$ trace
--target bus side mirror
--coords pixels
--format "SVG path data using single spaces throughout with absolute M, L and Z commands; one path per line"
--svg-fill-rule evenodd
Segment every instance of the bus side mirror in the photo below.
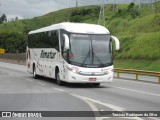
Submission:
M 63 34 L 63 35 L 65 39 L 64 45 L 65 49 L 69 49 L 69 37 L 65 34 Z
M 119 50 L 120 48 L 120 43 L 117 37 L 113 36 L 110 37 L 115 41 L 115 46 L 116 48 L 114 49 Z

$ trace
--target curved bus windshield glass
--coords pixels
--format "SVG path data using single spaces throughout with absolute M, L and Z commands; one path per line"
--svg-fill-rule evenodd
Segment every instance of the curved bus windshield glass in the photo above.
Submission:
M 112 44 L 110 39 L 110 35 L 95 35 L 77 34 L 71 34 L 70 37 L 70 42 L 69 59 L 70 63 L 76 65 L 83 67 L 105 67 L 113 64 L 112 59 Z

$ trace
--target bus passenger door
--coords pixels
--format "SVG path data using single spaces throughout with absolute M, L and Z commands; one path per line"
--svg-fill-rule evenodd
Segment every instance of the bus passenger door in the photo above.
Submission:
M 65 43 L 65 39 L 63 35 L 64 35 L 64 31 L 66 33 L 64 30 L 60 30 L 60 37 L 59 35 L 60 41 L 59 40 L 60 44 L 59 42 L 60 46 L 60 51 L 58 55 L 59 66 L 61 70 L 60 76 L 61 80 L 65 80 L 67 78 L 66 74 L 67 76 L 66 70 L 67 61 L 66 63 L 67 60 L 67 51 L 69 50 L 65 49 L 65 45 L 64 47 Z

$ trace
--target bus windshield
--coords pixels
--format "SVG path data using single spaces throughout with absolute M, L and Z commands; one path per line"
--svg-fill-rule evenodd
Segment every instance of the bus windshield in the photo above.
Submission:
M 81 34 L 71 34 L 70 37 L 70 45 L 69 56 L 69 60 L 71 64 L 83 67 L 95 68 L 100 67 L 106 67 L 113 64 L 112 55 L 112 43 L 110 37 L 110 35 L 105 35 Z

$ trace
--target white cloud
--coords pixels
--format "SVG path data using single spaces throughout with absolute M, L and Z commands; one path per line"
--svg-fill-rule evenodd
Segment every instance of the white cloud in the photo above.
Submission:
M 66 4 L 65 1 L 66 0 L 58 0 L 57 1 L 60 1 L 61 2 L 56 2 L 56 1 L 56 0 L 6 0 L 1 0 L 2 2 L 2 13 L 5 13 L 7 16 L 12 15 L 16 15 L 21 16 L 25 18 L 29 18 L 42 15 L 52 11 L 58 10 L 64 8 L 69 6 L 64 5 Z

